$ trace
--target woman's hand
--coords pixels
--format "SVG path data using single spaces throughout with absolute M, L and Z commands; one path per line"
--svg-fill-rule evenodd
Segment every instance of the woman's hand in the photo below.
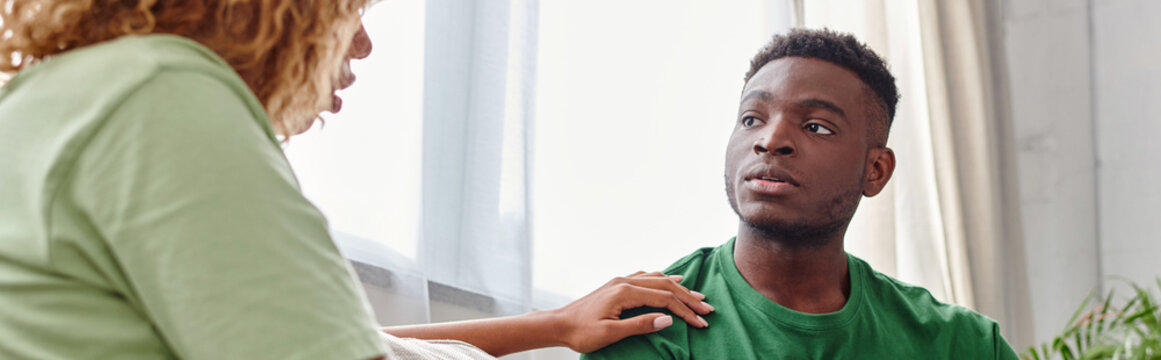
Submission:
M 561 325 L 561 342 L 575 351 L 583 353 L 592 352 L 630 336 L 655 332 L 673 324 L 673 317 L 660 313 L 649 313 L 626 319 L 620 319 L 621 311 L 644 306 L 667 309 L 694 327 L 705 327 L 709 324 L 698 314 L 707 315 L 715 309 L 704 301 L 705 296 L 680 285 L 681 276 L 667 276 L 658 272 L 647 273 L 639 272 L 628 276 L 615 278 L 591 293 L 561 308 L 552 311 Z
M 679 284 L 681 276 L 667 276 L 662 273 L 638 273 L 614 279 L 595 291 L 559 309 L 534 312 L 517 316 L 446 323 L 391 327 L 383 330 L 388 333 L 400 337 L 424 339 L 453 339 L 467 342 L 497 357 L 517 352 L 552 346 L 565 346 L 582 353 L 592 352 L 629 336 L 654 332 L 673 324 L 673 317 L 660 313 L 649 313 L 622 320 L 620 316 L 624 310 L 645 306 L 667 309 L 693 326 L 704 327 L 709 325 L 697 314 L 709 314 L 714 308 L 703 301 L 705 296 L 687 289 Z

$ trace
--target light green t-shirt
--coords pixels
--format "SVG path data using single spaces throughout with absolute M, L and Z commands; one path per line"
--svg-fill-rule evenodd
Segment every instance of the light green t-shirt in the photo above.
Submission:
M 0 89 L 0 359 L 368 359 L 384 354 L 383 344 L 362 291 L 329 236 L 323 215 L 303 197 L 260 104 L 235 72 L 211 51 L 190 40 L 173 36 L 157 35 L 120 39 L 62 54 L 25 70 Z
M 851 283 L 850 298 L 841 310 L 826 314 L 807 314 L 788 309 L 770 300 L 750 286 L 738 271 L 733 258 L 734 239 L 716 248 L 704 248 L 680 260 L 665 270 L 666 274 L 684 275 L 683 285 L 706 295 L 717 310 L 705 317 L 711 326 L 703 329 L 691 327 L 680 321 L 658 333 L 631 337 L 594 353 L 585 355 L 581 359 L 1017 359 L 1016 355 L 1002 338 L 994 321 L 960 306 L 939 303 L 923 288 L 905 284 L 873 270 L 864 261 L 848 254 Z

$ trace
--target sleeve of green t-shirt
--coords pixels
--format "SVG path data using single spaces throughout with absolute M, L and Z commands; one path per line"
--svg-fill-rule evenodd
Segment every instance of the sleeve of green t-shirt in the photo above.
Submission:
M 629 359 L 663 359 L 682 360 L 691 359 L 687 345 L 677 343 L 674 339 L 684 339 L 688 330 L 683 323 L 675 323 L 668 328 L 656 333 L 628 337 L 618 342 L 591 353 L 581 355 L 580 360 Z
M 995 349 L 996 359 L 1009 360 L 1018 360 L 1019 358 L 1015 351 L 1011 347 L 1001 335 L 998 324 L 993 323 L 993 337 L 995 345 Z
M 304 198 L 281 151 L 264 125 L 265 117 L 254 113 L 237 85 L 197 71 L 160 71 L 113 109 L 81 153 L 70 180 L 75 201 L 118 264 L 126 287 L 120 293 L 138 309 L 180 359 L 365 359 L 380 356 L 384 351 L 368 306 L 347 264 L 330 239 L 324 217 Z

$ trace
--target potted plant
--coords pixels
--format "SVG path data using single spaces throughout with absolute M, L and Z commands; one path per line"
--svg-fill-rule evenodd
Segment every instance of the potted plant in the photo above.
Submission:
M 1066 360 L 1111 359 L 1161 359 L 1161 301 L 1145 288 L 1126 280 L 1133 290 L 1133 295 L 1126 300 L 1114 303 L 1114 290 L 1102 297 L 1094 293 L 1089 295 L 1068 322 L 1069 326 L 1049 342 L 1028 349 L 1021 357 L 1025 359 L 1042 359 L 1061 358 Z M 1161 278 L 1157 278 L 1157 285 L 1161 288 Z M 1090 303 L 1097 306 L 1089 308 Z

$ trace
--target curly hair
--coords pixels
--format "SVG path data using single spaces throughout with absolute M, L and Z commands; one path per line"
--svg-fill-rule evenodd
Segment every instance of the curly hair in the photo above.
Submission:
M 869 87 L 879 101 L 879 108 L 885 116 L 886 126 L 883 130 L 883 142 L 893 121 L 897 104 L 900 97 L 894 78 L 883 59 L 868 47 L 849 34 L 835 32 L 828 29 L 815 30 L 811 29 L 795 29 L 784 35 L 777 35 L 755 55 L 750 64 L 750 68 L 745 77 L 746 82 L 765 65 L 777 59 L 785 57 L 796 57 L 813 58 L 829 62 L 852 71 Z
M 359 26 L 361 13 L 371 0 L 28 0 L 0 0 L 0 73 L 9 77 L 22 69 L 61 53 L 128 35 L 171 34 L 189 38 L 207 47 L 226 61 L 240 76 L 263 105 L 274 128 L 285 138 L 308 129 L 329 102 L 333 84 L 338 77 L 343 56 Z

